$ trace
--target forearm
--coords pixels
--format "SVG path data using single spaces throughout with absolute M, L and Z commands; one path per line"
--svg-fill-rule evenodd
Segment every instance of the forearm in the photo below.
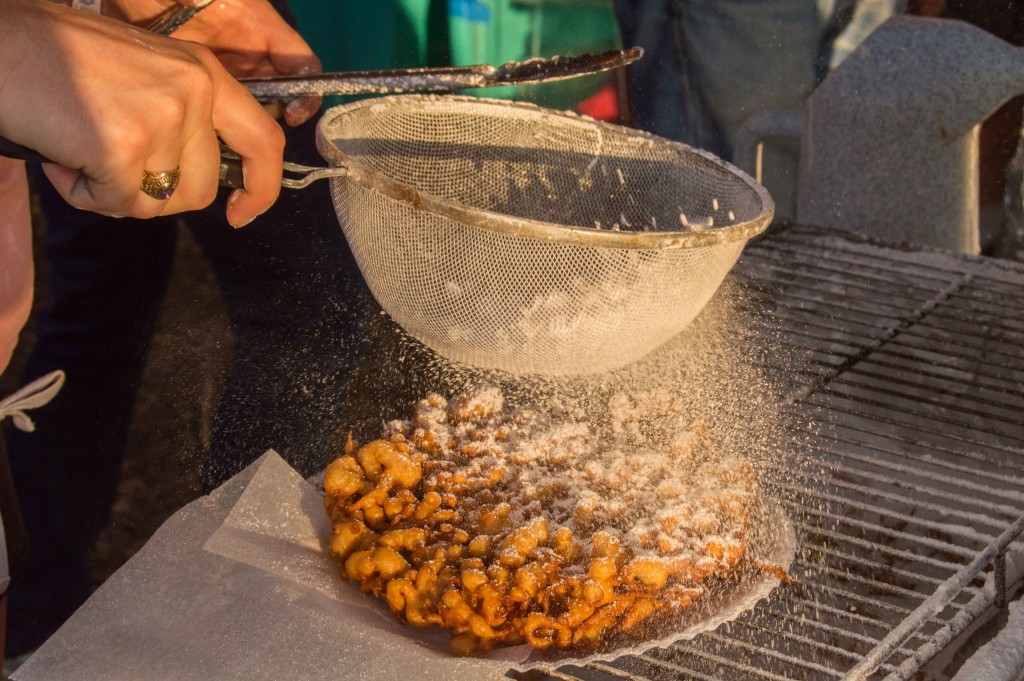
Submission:
M 18 133 L 19 125 L 18 121 L 28 103 L 22 100 L 17 84 L 33 55 L 40 28 L 53 8 L 49 4 L 33 0 L 0 0 L 0 94 L 0 135 L 25 143 Z
M 0 279 L 0 373 L 5 369 L 10 360 L 20 332 L 30 313 L 33 289 L 33 270 L 30 219 L 24 164 L 0 157 L 0 241 L 5 245 L 0 250 L 0 272 L 5 273 Z M 16 114 L 12 98 L 4 95 L 5 87 L 24 59 L 25 41 L 29 23 L 26 19 L 34 9 L 24 0 L 0 0 L 0 66 L 0 135 L 8 135 L 7 129 L 12 128 L 11 121 Z
M 41 8 L 34 7 L 34 0 L 0 0 L 0 67 L 0 94 L 2 94 L 12 72 L 26 57 L 25 49 L 30 44 L 32 28 L 32 15 L 37 14 Z M 4 98 L 0 97 L 0 105 L 4 103 Z

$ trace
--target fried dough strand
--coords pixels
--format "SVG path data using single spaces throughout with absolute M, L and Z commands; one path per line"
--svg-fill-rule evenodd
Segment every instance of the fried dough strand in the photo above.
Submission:
M 434 394 L 419 402 L 413 420 L 389 423 L 384 437 L 359 447 L 350 438 L 344 454 L 324 470 L 325 506 L 334 526 L 330 552 L 340 560 L 342 577 L 359 582 L 363 590 L 383 598 L 398 618 L 414 626 L 438 625 L 452 630 L 452 650 L 459 655 L 480 655 L 496 645 L 529 644 L 537 648 L 596 650 L 612 637 L 636 635 L 654 617 L 683 610 L 702 597 L 707 579 L 733 577 L 748 561 L 749 524 L 757 493 L 756 475 L 745 461 L 718 455 L 709 444 L 703 424 L 686 422 L 671 397 L 654 393 L 612 399 L 608 426 L 600 433 L 572 421 L 552 421 L 530 411 L 506 413 L 500 391 L 484 387 L 450 401 Z M 650 447 L 654 441 L 662 442 L 657 454 L 637 466 L 628 449 Z M 764 567 L 785 576 L 781 568 Z

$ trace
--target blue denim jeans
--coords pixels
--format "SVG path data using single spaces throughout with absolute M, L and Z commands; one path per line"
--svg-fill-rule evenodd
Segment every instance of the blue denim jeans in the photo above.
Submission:
M 853 0 L 839 0 L 828 7 L 817 0 L 615 0 L 625 45 L 643 46 L 646 56 L 630 68 L 630 93 L 636 126 L 708 151 L 733 162 L 737 134 L 748 119 L 766 111 L 799 109 L 827 70 L 829 48 Z M 795 215 L 798 152 L 793 148 L 765 146 L 762 181 L 776 200 L 776 218 Z
M 822 45 L 823 25 L 816 0 L 615 0 L 625 45 L 639 45 L 645 49 L 645 58 L 631 67 L 631 96 L 637 126 L 671 139 L 679 140 L 730 160 L 736 132 L 750 116 L 767 110 L 800 108 L 816 84 L 816 65 Z

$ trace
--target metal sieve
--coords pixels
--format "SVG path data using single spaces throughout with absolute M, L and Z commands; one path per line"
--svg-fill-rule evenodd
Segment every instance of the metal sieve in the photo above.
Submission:
M 317 129 L 320 155 L 348 172 L 330 180 L 337 216 L 367 284 L 384 310 L 410 334 L 449 360 L 516 373 L 560 375 L 604 372 L 640 359 L 688 325 L 714 294 L 749 238 L 765 230 L 775 209 L 765 189 L 743 172 L 705 152 L 646 133 L 524 103 L 451 96 L 403 95 L 362 101 L 327 110 Z

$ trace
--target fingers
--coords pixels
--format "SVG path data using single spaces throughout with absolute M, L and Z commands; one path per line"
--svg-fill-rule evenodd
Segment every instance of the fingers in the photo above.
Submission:
M 281 187 L 284 135 L 279 125 L 239 83 L 223 72 L 223 77 L 217 80 L 213 114 L 213 124 L 223 141 L 242 157 L 245 189 L 236 190 L 229 199 L 227 213 L 229 223 L 236 227 L 243 226 L 268 209 L 278 197 Z
M 246 188 L 233 194 L 228 210 L 228 222 L 239 227 L 266 210 L 277 199 L 280 189 L 284 136 L 280 127 L 218 61 L 211 50 L 194 43 L 148 35 L 107 19 L 44 4 L 26 3 L 36 12 L 23 21 L 28 25 L 53 23 L 72 35 L 70 42 L 95 48 L 73 53 L 88 65 L 72 73 L 63 68 L 61 60 L 35 58 L 9 76 L 3 87 L 10 100 L 38 98 L 39 83 L 52 83 L 47 91 L 68 94 L 58 105 L 36 108 L 36 117 L 8 116 L 2 121 L 10 138 L 26 143 L 62 165 L 46 164 L 45 172 L 60 195 L 73 206 L 102 213 L 144 218 L 207 207 L 217 190 L 219 169 L 219 136 L 242 156 Z M 166 201 L 140 191 L 144 174 L 177 170 L 181 171 L 176 189 Z
M 272 64 L 279 73 L 289 75 L 309 75 L 321 73 L 322 69 L 320 61 L 301 37 L 287 26 L 271 36 L 268 52 Z M 285 111 L 285 122 L 291 126 L 297 126 L 309 120 L 321 107 L 322 97 L 307 97 L 291 101 Z
M 59 193 L 72 205 L 78 208 L 115 216 L 129 216 L 143 219 L 203 208 L 211 204 L 217 194 L 219 170 L 219 145 L 212 128 L 198 132 L 188 140 L 180 152 L 175 144 L 150 155 L 148 160 L 133 162 L 118 166 L 118 172 L 109 179 L 100 179 L 87 176 L 80 171 L 53 164 L 44 164 L 44 172 Z M 179 180 L 166 197 L 153 196 L 142 190 L 143 174 L 169 173 L 179 170 Z
M 284 115 L 286 104 L 282 102 L 265 102 L 261 105 L 269 115 L 276 120 L 280 119 Z
M 164 198 L 158 198 L 150 195 L 142 190 L 143 179 L 146 173 L 158 174 L 184 170 L 185 178 L 190 175 L 192 169 L 184 162 L 183 153 L 185 142 L 178 130 L 168 131 L 167 139 L 153 139 L 149 149 L 144 150 L 141 162 L 127 167 L 125 180 L 126 184 L 131 182 L 131 167 L 138 169 L 137 177 L 139 185 L 127 214 L 142 218 L 148 218 L 167 213 L 169 206 L 182 204 L 182 195 L 177 193 L 181 186 L 180 178 L 177 186 Z
M 196 19 L 176 33 L 176 38 L 201 43 L 212 49 L 228 72 L 237 77 L 255 77 L 277 75 L 301 75 L 321 72 L 321 64 L 307 43 L 281 17 L 267 0 L 219 0 L 214 6 L 198 15 Z M 316 96 L 295 101 L 285 112 L 285 121 L 290 125 L 298 125 L 310 119 L 320 107 L 322 100 Z
M 113 214 L 105 206 L 101 207 L 97 200 L 89 191 L 88 180 L 80 170 L 73 169 L 51 163 L 46 163 L 41 166 L 44 173 L 60 196 L 69 204 L 77 208 L 108 214 Z
M 309 46 L 296 31 L 282 21 L 279 27 L 268 35 L 268 55 L 272 64 L 279 73 L 287 75 L 291 74 L 302 75 L 320 73 L 322 69 L 320 61 Z
M 246 224 L 273 204 L 279 194 L 284 140 L 281 128 L 242 87 L 222 70 L 215 66 L 210 73 L 212 82 L 205 92 L 205 103 L 193 101 L 171 118 L 154 123 L 147 132 L 141 125 L 126 126 L 137 132 L 123 133 L 101 145 L 100 162 L 88 167 L 86 171 L 46 163 L 44 171 L 59 194 L 73 206 L 107 215 L 146 218 L 204 208 L 212 202 L 217 193 L 220 167 L 220 149 L 218 134 L 242 156 L 246 189 L 237 191 L 229 201 L 228 220 L 235 227 Z M 176 169 L 180 172 L 177 186 L 167 199 L 156 198 L 141 190 L 144 173 L 172 172 Z M 195 94 L 204 89 L 193 83 L 189 90 Z M 162 109 L 171 112 L 169 104 Z
M 319 110 L 322 102 L 322 97 L 305 97 L 286 102 L 264 102 L 263 107 L 270 115 L 276 119 L 284 118 L 288 125 L 294 127 L 306 122 Z M 265 62 L 252 69 L 247 73 L 247 77 L 271 77 L 283 74 L 278 67 L 269 62 Z M 303 66 L 298 73 L 288 75 L 310 75 L 321 72 L 319 66 Z M 225 66 L 228 62 L 226 58 L 220 57 Z M 231 68 L 226 68 L 230 73 L 234 73 Z
M 88 174 L 80 170 L 53 164 L 44 164 L 43 169 L 58 193 L 71 205 L 77 208 L 117 217 L 126 216 L 146 218 L 158 215 L 163 206 L 154 201 L 138 203 L 143 172 L 142 159 L 113 159 L 103 164 L 99 169 Z
M 161 209 L 158 214 L 167 215 L 202 208 L 211 204 L 216 197 L 218 189 L 220 154 L 219 143 L 212 127 L 205 127 L 198 130 L 186 143 L 182 151 L 179 164 L 180 176 L 177 188 L 168 200 L 161 202 Z M 154 173 L 158 167 L 164 170 L 163 166 L 157 166 L 160 160 L 152 159 L 147 162 L 147 169 Z M 153 199 L 140 191 L 140 201 Z
M 305 97 L 290 102 L 285 109 L 284 117 L 287 124 L 293 127 L 303 124 L 312 118 L 320 108 L 322 104 L 322 97 Z
M 100 159 L 84 172 L 55 165 L 43 169 L 58 192 L 71 204 L 79 208 L 116 216 L 129 216 L 143 219 L 204 208 L 217 196 L 220 152 L 216 133 L 211 118 L 209 103 L 191 103 L 177 108 L 165 101 L 163 115 L 153 114 L 149 120 L 151 127 L 145 131 L 139 121 L 125 126 L 134 130 L 108 137 L 106 144 L 100 146 Z M 156 189 L 166 189 L 166 195 L 143 192 L 144 176 L 179 172 L 177 181 Z M 212 98 L 213 87 L 206 87 L 206 99 Z

